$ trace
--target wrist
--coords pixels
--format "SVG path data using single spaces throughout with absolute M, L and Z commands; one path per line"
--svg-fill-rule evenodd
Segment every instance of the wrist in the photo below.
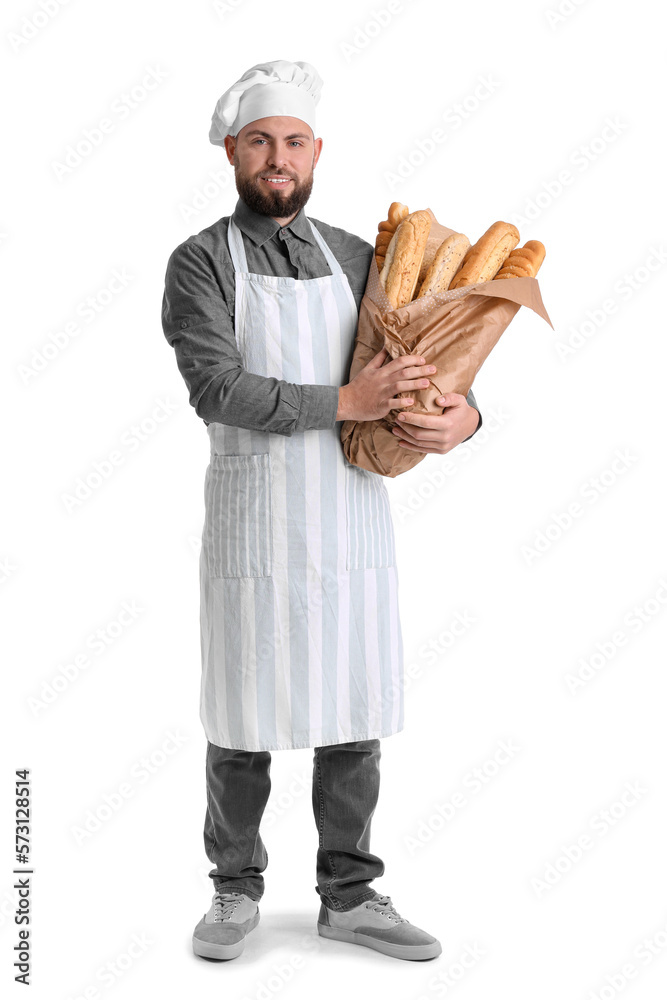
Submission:
M 336 421 L 343 421 L 348 419 L 346 400 L 345 386 L 339 387 L 338 394 L 338 407 L 336 417 Z

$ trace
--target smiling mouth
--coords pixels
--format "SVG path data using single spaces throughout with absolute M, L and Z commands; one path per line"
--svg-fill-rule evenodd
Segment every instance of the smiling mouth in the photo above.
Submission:
M 279 175 L 271 176 L 260 178 L 266 183 L 275 188 L 280 188 L 287 187 L 292 179 L 290 178 Z

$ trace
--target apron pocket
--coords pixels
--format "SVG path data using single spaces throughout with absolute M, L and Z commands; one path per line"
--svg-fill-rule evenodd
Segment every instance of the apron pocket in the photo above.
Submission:
M 208 561 L 209 577 L 214 578 L 241 578 L 270 576 L 272 572 L 271 483 L 270 454 L 231 455 L 212 454 L 205 478 L 205 516 L 202 543 Z
M 387 567 L 396 565 L 395 542 L 389 496 L 382 476 L 346 463 L 347 555 L 347 570 Z

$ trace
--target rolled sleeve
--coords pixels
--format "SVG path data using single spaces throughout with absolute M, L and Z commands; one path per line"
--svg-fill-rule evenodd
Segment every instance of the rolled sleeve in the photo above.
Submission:
M 338 404 L 338 387 L 327 385 L 302 385 L 251 373 L 245 369 L 235 336 L 233 319 L 220 283 L 202 251 L 192 243 L 184 242 L 173 251 L 167 263 L 162 308 L 162 327 L 167 341 L 174 349 L 179 370 L 188 388 L 190 403 L 205 423 L 219 422 L 253 430 L 273 432 L 289 436 L 298 431 L 335 427 Z
M 470 439 L 478 432 L 482 425 L 482 415 L 476 402 L 475 397 L 471 389 L 466 396 L 466 400 L 469 406 L 473 407 L 478 411 L 479 417 L 478 424 L 474 432 L 461 442 L 462 443 Z
M 339 403 L 339 387 L 322 385 L 305 384 L 300 386 L 301 392 L 301 409 L 295 430 L 300 431 L 308 429 L 322 429 L 334 427 Z

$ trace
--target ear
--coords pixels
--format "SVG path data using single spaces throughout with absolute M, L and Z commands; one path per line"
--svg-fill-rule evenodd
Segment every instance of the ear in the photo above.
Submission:
M 317 138 L 314 142 L 314 149 L 313 168 L 315 167 L 319 159 L 321 153 L 323 142 L 322 138 Z
M 227 154 L 229 163 L 233 165 L 234 161 L 234 156 L 236 145 L 236 138 L 227 134 L 224 138 L 224 142 L 225 150 Z

